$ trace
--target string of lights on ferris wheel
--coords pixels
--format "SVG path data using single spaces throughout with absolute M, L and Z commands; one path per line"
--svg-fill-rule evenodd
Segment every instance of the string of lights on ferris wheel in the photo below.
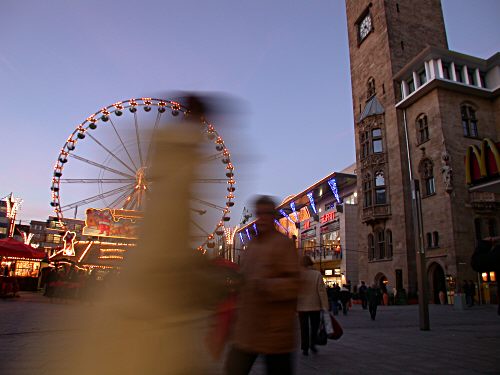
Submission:
M 119 208 L 127 210 L 141 210 L 151 183 L 146 176 L 145 171 L 151 160 L 152 148 L 152 140 L 161 122 L 162 115 L 169 110 L 172 116 L 185 115 L 189 113 L 189 109 L 176 101 L 151 98 L 138 98 L 115 103 L 96 112 L 76 127 L 67 139 L 60 151 L 57 161 L 54 166 L 51 188 L 52 198 L 50 203 L 62 227 L 65 228 L 64 213 L 70 210 L 109 198 L 114 198 L 108 208 L 114 209 Z M 235 191 L 234 168 L 230 158 L 230 153 L 221 137 L 213 125 L 205 119 L 200 119 L 201 128 L 209 139 L 215 146 L 216 153 L 205 157 L 204 161 L 215 161 L 220 160 L 225 166 L 225 178 L 201 178 L 194 181 L 195 183 L 216 184 L 226 184 L 227 193 L 222 199 L 226 202 L 222 205 L 196 198 L 192 201 L 204 209 L 190 208 L 199 215 L 205 214 L 208 209 L 214 209 L 221 213 L 221 217 L 214 230 L 202 230 L 204 240 L 200 243 L 199 250 L 205 251 L 205 246 L 210 248 L 215 246 L 214 239 L 216 235 L 220 236 L 224 235 L 224 224 L 230 220 L 230 208 L 234 206 Z M 93 184 L 110 187 L 96 194 L 71 203 L 61 204 L 61 192 L 65 186 L 76 184 Z M 62 178 L 65 167 L 70 160 L 76 160 L 82 163 L 98 168 L 102 173 L 106 172 L 110 173 L 112 178 Z M 114 119 L 123 116 L 127 111 L 133 115 L 136 148 L 139 160 L 134 160 L 129 149 L 121 136 L 119 127 Z M 77 153 L 79 148 L 78 144 L 87 138 L 96 144 L 108 157 L 119 165 L 120 169 L 96 161 Z M 147 147 L 143 148 L 141 138 L 139 108 L 146 112 L 150 112 L 156 109 L 156 114 L 150 142 Z M 103 125 L 113 130 L 125 154 L 124 158 L 120 157 L 95 135 L 94 130 Z M 110 188 L 117 184 L 122 186 Z

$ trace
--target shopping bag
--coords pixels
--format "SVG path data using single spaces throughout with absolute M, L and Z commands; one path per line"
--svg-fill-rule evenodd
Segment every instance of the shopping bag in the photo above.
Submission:
M 343 329 L 335 318 L 331 313 L 328 313 L 330 317 L 329 321 L 330 321 L 331 324 L 333 329 L 333 333 L 329 335 L 328 334 L 328 339 L 337 340 L 341 338 L 343 334 Z
M 325 324 L 325 320 L 323 315 L 321 315 L 319 328 L 316 341 L 316 344 L 322 346 L 327 344 L 328 336 L 326 330 Z
M 334 330 L 332 322 L 329 316 L 329 313 L 325 311 L 321 311 L 321 320 L 324 322 L 325 330 L 328 337 L 334 333 Z

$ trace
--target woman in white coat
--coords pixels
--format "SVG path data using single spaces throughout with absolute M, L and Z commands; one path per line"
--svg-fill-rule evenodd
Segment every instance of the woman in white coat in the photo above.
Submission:
M 313 260 L 308 256 L 302 256 L 301 285 L 298 300 L 297 310 L 299 317 L 301 333 L 301 348 L 304 355 L 308 355 L 310 348 L 313 353 L 317 352 L 316 346 L 317 336 L 319 328 L 321 310 L 328 311 L 328 300 L 326 291 L 322 276 L 320 272 L 313 269 Z

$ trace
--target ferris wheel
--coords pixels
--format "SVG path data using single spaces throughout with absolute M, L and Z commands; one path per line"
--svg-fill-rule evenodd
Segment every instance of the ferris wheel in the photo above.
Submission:
M 152 152 L 152 140 L 159 128 L 182 120 L 190 109 L 175 101 L 151 98 L 138 98 L 118 102 L 103 108 L 87 118 L 73 130 L 60 151 L 55 165 L 51 185 L 52 199 L 50 204 L 63 227 L 65 218 L 81 218 L 84 214 L 88 223 L 90 214 L 97 215 L 96 229 L 101 231 L 92 234 L 113 237 L 113 229 L 106 225 L 106 221 L 116 224 L 117 237 L 134 236 L 129 233 L 122 234 L 124 225 L 120 225 L 120 220 L 139 220 L 146 203 L 152 182 L 148 177 L 148 168 L 151 162 Z M 195 181 L 194 196 L 190 202 L 193 247 L 203 251 L 214 247 L 216 239 L 225 233 L 224 226 L 230 219 L 230 209 L 234 204 L 234 193 L 235 189 L 234 170 L 227 147 L 212 123 L 204 119 L 200 119 L 199 126 L 205 140 L 202 146 L 202 166 Z

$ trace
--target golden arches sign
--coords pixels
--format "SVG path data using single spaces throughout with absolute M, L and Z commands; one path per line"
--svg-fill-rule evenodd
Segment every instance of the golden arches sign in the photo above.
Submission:
M 465 161 L 466 165 L 466 183 L 470 185 L 473 181 L 473 172 L 472 167 L 473 155 L 478 164 L 480 173 L 480 177 L 483 178 L 488 176 L 488 168 L 487 164 L 488 152 L 488 148 L 494 157 L 496 166 L 498 171 L 500 171 L 500 153 L 495 142 L 489 138 L 486 138 L 482 141 L 480 149 L 477 145 L 468 146 L 466 153 L 466 157 Z

